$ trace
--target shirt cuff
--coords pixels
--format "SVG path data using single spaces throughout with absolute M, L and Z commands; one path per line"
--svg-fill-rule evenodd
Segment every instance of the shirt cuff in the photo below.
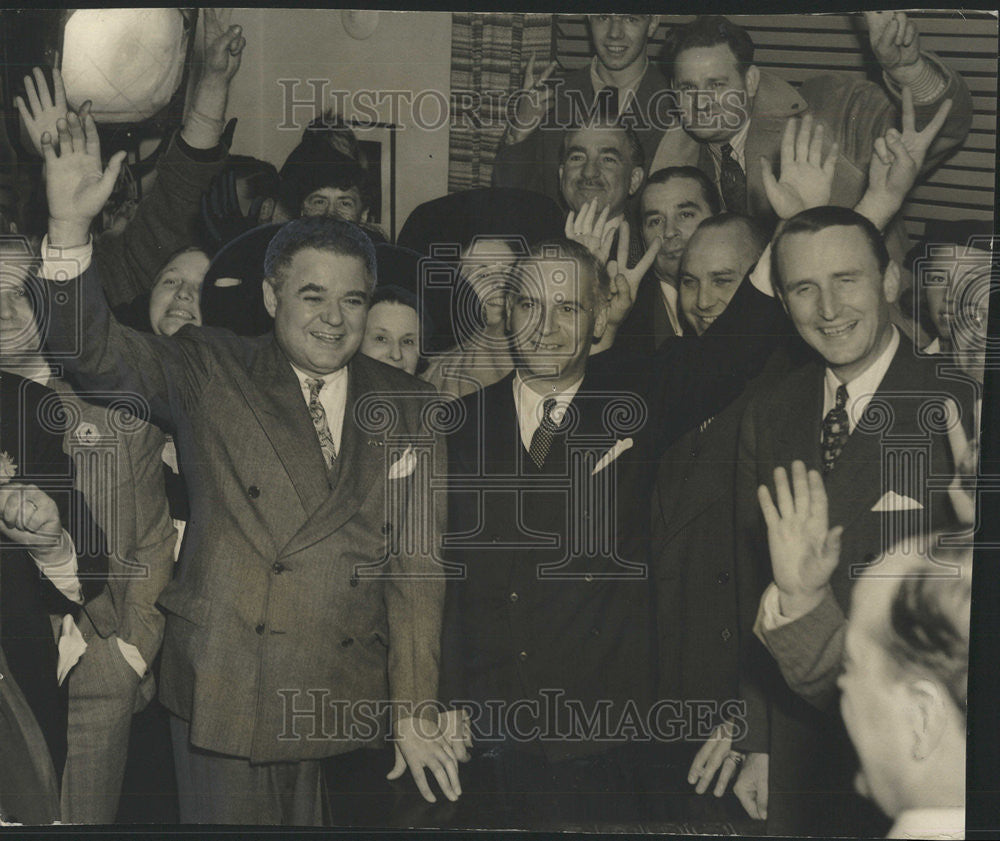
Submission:
M 41 248 L 42 264 L 40 275 L 43 279 L 52 280 L 66 280 L 80 276 L 90 267 L 93 250 L 92 239 L 80 246 L 60 247 L 50 246 L 47 234 L 43 239 Z
M 761 598 L 758 612 L 754 626 L 754 633 L 767 647 L 767 643 L 764 637 L 765 632 L 773 631 L 790 623 L 795 620 L 783 615 L 780 610 L 779 590 L 773 581 L 764 592 Z
M 119 637 L 116 637 L 116 641 L 124 658 L 141 679 L 147 670 L 147 665 L 137 647 L 125 641 Z
M 83 604 L 84 601 L 78 575 L 77 555 L 71 538 L 64 529 L 60 538 L 59 557 L 66 559 L 61 561 L 42 563 L 29 549 L 32 558 L 40 570 L 66 598 L 77 604 Z
M 936 66 L 934 61 L 924 53 L 921 57 L 922 62 L 921 73 L 909 84 L 915 105 L 929 104 L 937 100 L 945 91 L 948 85 L 947 80 Z M 902 86 L 889 75 L 888 71 L 883 71 L 883 75 L 887 85 L 892 89 L 902 94 Z

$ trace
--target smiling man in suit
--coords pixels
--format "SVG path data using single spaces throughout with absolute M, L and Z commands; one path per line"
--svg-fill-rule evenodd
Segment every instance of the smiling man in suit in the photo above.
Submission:
M 650 702 L 652 657 L 649 647 L 649 589 L 642 552 L 645 518 L 633 499 L 643 492 L 644 449 L 640 436 L 647 409 L 640 398 L 588 371 L 589 348 L 605 329 L 608 273 L 582 245 L 566 240 L 540 244 L 514 267 L 507 299 L 507 326 L 517 369 L 503 380 L 461 400 L 463 422 L 449 437 L 449 519 L 456 527 L 444 539 L 448 559 L 464 566 L 464 578 L 448 581 L 441 692 L 445 703 L 472 702 L 472 740 L 496 745 L 481 761 L 493 764 L 507 804 L 507 826 L 536 826 L 538 821 L 609 819 L 614 812 L 628 818 L 636 768 L 623 720 L 630 714 L 644 716 Z
M 743 773 L 755 769 L 744 784 L 750 787 L 755 773 L 760 816 L 768 816 L 768 832 L 860 835 L 887 829 L 853 792 L 851 783 L 856 762 L 846 735 L 786 686 L 769 655 L 754 637 L 751 629 L 765 585 L 772 579 L 765 532 L 757 503 L 757 486 L 773 487 L 774 470 L 795 460 L 822 472 L 830 505 L 830 521 L 843 527 L 841 562 L 829 578 L 833 597 L 845 612 L 855 578 L 895 543 L 950 526 L 953 516 L 946 489 L 953 471 L 946 433 L 945 397 L 955 400 L 968 420 L 975 390 L 971 382 L 939 373 L 933 361 L 919 358 L 890 321 L 890 308 L 899 290 L 899 272 L 875 226 L 852 210 L 820 206 L 790 219 L 774 243 L 772 269 L 775 287 L 799 334 L 818 358 L 755 394 L 741 423 L 737 478 L 737 564 L 744 649 L 740 687 L 748 704 L 747 735 L 736 746 L 751 753 Z M 778 598 L 775 590 L 760 621 L 776 626 L 800 619 L 815 606 Z
M 387 717 L 397 744 L 396 777 L 408 764 L 420 790 L 433 799 L 424 771 L 430 769 L 450 800 L 460 793 L 454 756 L 436 730 L 435 700 L 443 582 L 432 554 L 442 522 L 429 505 L 412 502 L 431 460 L 417 458 L 412 446 L 429 440 L 420 420 L 429 389 L 404 373 L 358 354 L 375 273 L 374 246 L 353 224 L 322 218 L 295 220 L 276 235 L 267 252 L 265 302 L 275 321 L 274 333 L 248 340 L 222 330 L 184 326 L 172 337 L 151 336 L 124 328 L 111 317 L 90 262 L 89 223 L 106 199 L 122 162 L 119 153 L 102 173 L 94 121 L 71 115 L 59 124 L 59 155 L 48 133 L 43 137 L 50 221 L 42 268 L 52 290 L 50 350 L 66 352 L 80 335 L 79 353 L 66 366 L 87 387 L 131 391 L 148 399 L 153 419 L 173 431 L 192 504 L 176 577 L 158 599 L 167 613 L 160 696 L 170 713 L 183 822 L 311 825 L 322 821 L 320 759 L 380 743 Z

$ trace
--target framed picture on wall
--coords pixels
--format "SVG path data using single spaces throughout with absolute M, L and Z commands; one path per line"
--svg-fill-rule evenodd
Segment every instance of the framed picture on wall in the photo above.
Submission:
M 357 137 L 360 163 L 368 172 L 371 178 L 372 204 L 370 210 L 369 221 L 381 227 L 393 242 L 396 235 L 396 135 L 397 125 L 389 123 L 372 123 L 351 119 L 351 125 Z

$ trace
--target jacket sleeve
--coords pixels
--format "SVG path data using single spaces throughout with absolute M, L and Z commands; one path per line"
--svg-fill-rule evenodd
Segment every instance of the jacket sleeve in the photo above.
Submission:
M 172 140 L 158 162 L 153 186 L 140 202 L 135 215 L 120 233 L 106 232 L 95 241 L 94 258 L 111 307 L 123 304 L 150 290 L 156 275 L 167 259 L 184 248 L 198 243 L 201 197 L 227 161 L 226 149 L 222 145 L 212 150 L 198 150 L 187 145 L 178 133 Z

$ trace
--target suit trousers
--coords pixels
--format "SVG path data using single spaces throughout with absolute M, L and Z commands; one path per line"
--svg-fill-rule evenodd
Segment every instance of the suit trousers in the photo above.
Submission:
M 321 826 L 323 822 L 323 802 L 321 765 L 319 760 L 251 764 L 249 759 L 224 755 L 191 746 L 189 722 L 171 714 L 170 723 L 178 790 L 180 823 L 305 826 Z
M 68 677 L 68 748 L 61 795 L 63 821 L 76 824 L 112 824 L 116 819 L 127 758 L 131 724 L 140 678 L 122 655 L 116 634 L 102 639 L 85 618 L 81 618 L 81 630 L 87 642 L 87 649 Z

